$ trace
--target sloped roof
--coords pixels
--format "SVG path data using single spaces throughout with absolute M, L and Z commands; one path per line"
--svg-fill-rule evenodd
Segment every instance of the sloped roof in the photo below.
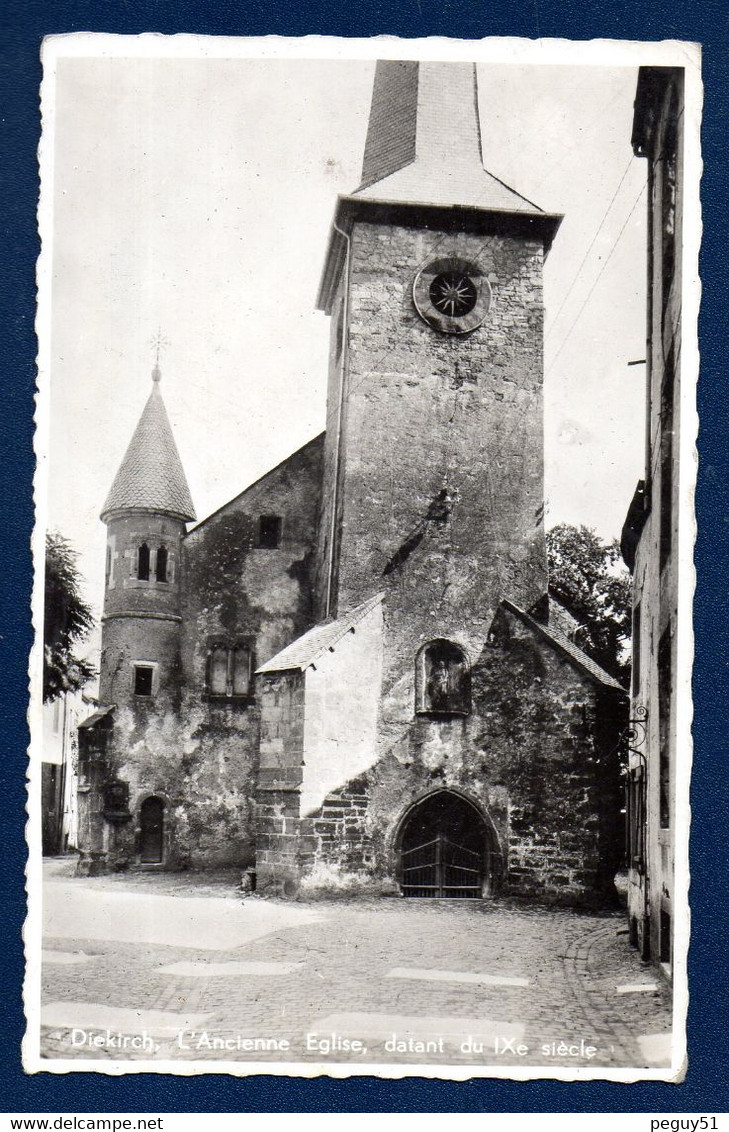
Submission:
M 257 674 L 295 670 L 303 671 L 312 664 L 325 652 L 331 649 L 371 611 L 383 600 L 384 593 L 380 592 L 338 619 L 316 625 L 301 636 L 264 664 L 257 669 Z
M 627 695 L 627 691 L 622 685 L 557 629 L 540 622 L 518 607 L 508 599 L 504 599 L 501 604 L 505 608 L 518 617 L 530 628 L 564 653 L 569 659 L 589 676 L 604 685 Z
M 101 721 L 105 719 L 114 711 L 115 705 L 112 705 L 101 708 L 90 715 L 78 725 L 78 729 L 91 729 L 98 725 Z
M 156 376 L 153 388 L 135 430 L 101 513 L 104 522 L 110 513 L 119 510 L 136 510 L 162 512 L 188 522 L 194 520 L 196 516 L 189 489 L 169 420 L 159 389 L 158 379 Z

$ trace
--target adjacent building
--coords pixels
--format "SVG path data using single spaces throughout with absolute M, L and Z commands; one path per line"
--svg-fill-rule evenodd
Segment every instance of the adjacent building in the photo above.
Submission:
M 630 938 L 643 954 L 671 974 L 674 901 L 675 796 L 677 748 L 676 729 L 676 629 L 678 586 L 679 495 L 681 489 L 678 458 L 680 419 L 682 222 L 683 218 L 683 71 L 678 68 L 649 67 L 640 70 L 636 99 L 632 141 L 635 153 L 648 161 L 648 275 L 646 456 L 645 478 L 638 485 L 623 529 L 622 550 L 634 580 L 631 734 L 627 793 Z
M 43 705 L 43 744 L 41 790 L 42 818 L 42 851 L 45 856 L 59 855 L 77 847 L 78 738 L 79 723 L 88 715 L 90 706 L 96 701 L 82 692 L 68 692 Z
M 628 715 L 622 686 L 576 647 L 566 619 L 549 598 L 544 526 L 543 353 L 542 267 L 561 221 L 484 171 L 473 65 L 382 61 L 377 65 L 361 186 L 337 201 L 318 304 L 332 318 L 326 430 L 211 516 L 189 529 L 196 516 L 155 373 L 152 392 L 102 511 L 108 532 L 99 709 L 81 727 L 81 763 L 85 783 L 79 825 L 83 870 L 139 865 L 181 867 L 233 862 L 252 869 L 260 890 L 292 894 L 321 877 L 368 889 L 397 886 L 403 895 L 479 898 L 499 891 L 578 903 L 610 899 L 621 854 L 619 737 Z

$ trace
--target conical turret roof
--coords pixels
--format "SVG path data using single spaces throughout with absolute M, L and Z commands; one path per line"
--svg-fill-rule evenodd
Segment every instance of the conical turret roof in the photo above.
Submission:
M 117 473 L 101 513 L 102 521 L 106 521 L 112 512 L 125 510 L 163 513 L 188 522 L 195 520 L 196 516 L 186 478 L 159 387 L 159 371 L 156 366 L 153 376 L 154 385 Z

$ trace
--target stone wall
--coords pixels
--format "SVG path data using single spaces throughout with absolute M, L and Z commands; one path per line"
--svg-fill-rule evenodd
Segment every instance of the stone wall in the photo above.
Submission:
M 335 564 L 336 611 L 342 612 L 384 586 L 394 594 L 387 616 L 407 648 L 431 633 L 433 610 L 457 618 L 463 632 L 481 637 L 504 593 L 528 608 L 546 591 L 546 561 L 543 530 L 542 309 L 542 245 L 526 238 L 426 231 L 394 225 L 356 223 L 352 234 L 349 282 L 349 315 L 344 331 L 345 379 L 336 506 L 342 519 Z M 415 274 L 430 259 L 450 254 L 476 261 L 492 288 L 492 304 L 484 324 L 468 336 L 443 335 L 424 323 L 414 308 L 412 290 Z M 453 500 L 448 516 L 437 515 L 436 500 L 445 488 Z M 328 530 L 334 501 L 329 497 L 323 530 Z M 336 430 L 331 427 L 327 448 L 336 448 Z
M 261 721 L 259 770 L 256 795 L 257 807 L 256 868 L 258 892 L 294 894 L 298 886 L 300 842 L 300 789 L 303 776 L 305 677 L 300 671 L 265 675 L 260 680 Z

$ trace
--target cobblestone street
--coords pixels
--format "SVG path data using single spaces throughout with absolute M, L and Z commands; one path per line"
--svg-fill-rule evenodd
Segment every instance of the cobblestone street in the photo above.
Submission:
M 510 902 L 450 902 L 383 898 L 349 902 L 290 903 L 237 895 L 233 877 L 210 878 L 156 873 L 75 880 L 64 863 L 53 862 L 46 876 L 41 1053 L 44 1058 L 144 1059 L 373 1064 L 568 1067 L 662 1067 L 669 1064 L 670 993 L 628 946 L 622 913 L 594 915 Z

